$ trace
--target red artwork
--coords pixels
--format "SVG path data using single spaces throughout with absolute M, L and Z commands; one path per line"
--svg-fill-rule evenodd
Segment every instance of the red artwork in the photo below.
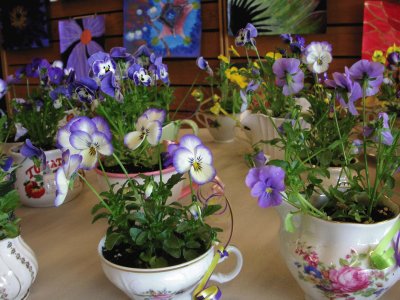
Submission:
M 372 56 L 375 50 L 381 50 L 384 52 L 392 45 L 400 46 L 400 4 L 391 2 L 381 1 L 365 1 L 364 8 L 364 21 L 363 30 L 362 53 L 362 59 L 371 59 Z

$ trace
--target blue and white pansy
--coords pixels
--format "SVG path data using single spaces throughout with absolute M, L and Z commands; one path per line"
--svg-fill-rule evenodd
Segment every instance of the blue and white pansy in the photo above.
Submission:
M 146 140 L 150 145 L 155 146 L 159 143 L 162 133 L 162 124 L 165 118 L 165 111 L 157 109 L 149 109 L 140 116 L 135 125 L 136 131 L 131 132 L 125 135 L 124 142 L 127 147 L 131 150 L 135 150 Z
M 97 60 L 93 62 L 92 69 L 95 76 L 99 78 L 103 78 L 106 74 L 111 73 L 115 73 L 116 69 L 116 65 L 115 63 L 107 53 L 103 60 Z
M 128 77 L 134 81 L 135 85 L 137 85 L 150 86 L 152 83 L 152 79 L 148 72 L 145 68 L 140 65 L 135 63 L 136 64 L 131 65 L 128 70 Z
M 71 180 L 73 181 L 76 176 L 77 172 L 82 161 L 82 156 L 78 154 L 70 155 L 70 151 L 68 150 L 62 154 L 63 164 L 59 169 L 58 167 L 55 178 L 57 185 L 56 197 L 54 202 L 55 206 L 60 206 L 64 201 L 67 195 Z
M 212 164 L 213 160 L 211 151 L 206 146 L 202 144 L 201 140 L 195 135 L 184 135 L 180 141 L 179 148 L 174 152 L 173 163 L 174 166 L 177 171 L 182 174 L 188 172 L 193 181 L 198 184 L 204 184 L 214 179 L 216 172 Z
M 105 120 L 99 117 L 95 118 L 98 125 L 87 117 L 77 117 L 69 122 L 68 124 L 59 130 L 57 137 L 57 141 L 62 150 L 63 151 L 70 150 L 71 154 L 78 154 L 82 156 L 82 161 L 80 165 L 80 168 L 88 170 L 95 168 L 99 154 L 108 156 L 113 153 L 113 149 L 110 138 L 111 134 Z

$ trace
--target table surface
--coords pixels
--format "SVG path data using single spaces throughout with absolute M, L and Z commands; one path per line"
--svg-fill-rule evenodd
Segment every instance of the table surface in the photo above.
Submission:
M 22 237 L 35 252 L 39 265 L 38 275 L 31 289 L 30 300 L 52 299 L 97 299 L 129 299 L 126 295 L 109 282 L 102 270 L 96 248 L 99 241 L 105 232 L 106 224 L 100 222 L 92 224 L 91 208 L 96 202 L 95 195 L 85 186 L 79 196 L 73 200 L 57 208 L 36 208 L 22 207 L 17 210 L 17 214 L 22 220 Z M 244 181 L 248 169 L 242 156 L 249 150 L 247 146 L 237 141 L 224 144 L 214 142 L 206 130 L 202 129 L 199 134 L 203 141 L 214 153 L 214 163 L 218 174 L 226 185 L 226 194 L 232 205 L 235 225 L 231 243 L 240 249 L 244 258 L 243 270 L 233 281 L 219 285 L 223 294 L 223 299 L 236 300 L 250 299 L 255 300 L 263 299 L 296 300 L 304 299 L 303 292 L 289 272 L 279 250 L 279 237 L 280 219 L 273 208 L 263 209 L 257 206 L 257 200 L 251 197 Z M 400 283 L 398 283 L 380 299 L 387 300 L 399 299 Z M 217 270 L 228 270 L 233 261 L 219 265 Z M 88 178 L 93 184 L 97 184 L 94 174 L 89 171 Z

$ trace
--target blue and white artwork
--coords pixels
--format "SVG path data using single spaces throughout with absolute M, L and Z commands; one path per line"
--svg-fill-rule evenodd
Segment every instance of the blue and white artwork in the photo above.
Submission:
M 140 46 L 145 44 L 157 54 L 166 57 L 196 57 L 200 55 L 201 39 L 201 17 L 200 0 L 124 0 L 124 47 L 131 53 L 135 52 Z

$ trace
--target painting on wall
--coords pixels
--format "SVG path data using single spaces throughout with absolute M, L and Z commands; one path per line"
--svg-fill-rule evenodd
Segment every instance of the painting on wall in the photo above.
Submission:
M 89 65 L 87 61 L 91 55 L 99 51 L 104 51 L 105 17 L 100 15 L 99 17 L 95 15 L 78 19 L 62 20 L 58 23 L 59 27 L 60 49 L 62 59 L 65 67 L 74 69 L 78 79 L 89 75 Z
M 250 22 L 257 28 L 259 35 L 274 35 L 287 33 L 296 34 L 322 33 L 326 32 L 327 8 L 326 0 L 294 0 L 290 1 L 272 0 L 227 0 L 228 33 L 231 35 L 236 35 L 239 29 L 243 28 Z
M 372 56 L 375 50 L 379 50 L 386 52 L 388 48 L 394 45 L 399 46 L 400 44 L 400 4 L 382 1 L 366 1 L 364 4 L 364 20 L 363 29 L 362 52 L 362 59 L 371 59 Z
M 24 0 L 0 0 L 0 27 L 2 28 L 3 48 L 7 50 L 17 50 L 37 48 L 48 47 L 50 43 L 49 16 L 48 9 L 48 0 L 32 0 L 28 1 Z
M 135 52 L 141 45 L 145 44 L 157 54 L 166 57 L 196 57 L 200 55 L 201 37 L 201 19 L 200 0 L 124 0 L 124 46 L 131 53 Z

